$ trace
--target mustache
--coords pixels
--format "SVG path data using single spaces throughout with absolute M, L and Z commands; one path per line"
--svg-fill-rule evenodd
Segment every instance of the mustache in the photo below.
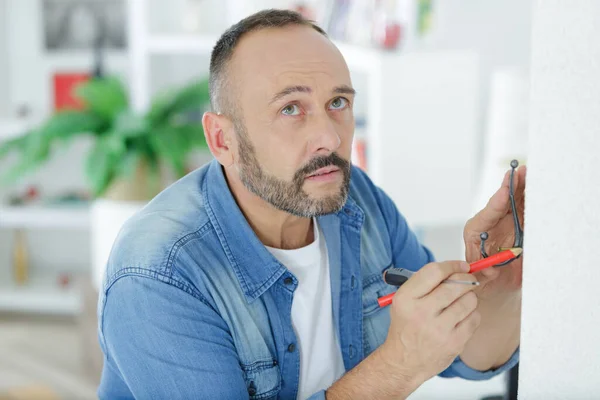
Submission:
M 349 171 L 350 167 L 350 163 L 346 160 L 342 158 L 336 153 L 332 153 L 327 156 L 320 156 L 316 157 L 309 161 L 306 165 L 296 172 L 295 180 L 300 180 L 307 176 L 312 174 L 318 170 L 330 166 L 335 166 L 339 168 L 345 172 Z

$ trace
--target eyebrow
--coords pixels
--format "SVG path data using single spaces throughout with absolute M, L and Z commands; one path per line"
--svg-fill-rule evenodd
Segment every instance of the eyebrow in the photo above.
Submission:
M 284 97 L 289 95 L 293 93 L 312 93 L 312 89 L 308 86 L 296 85 L 298 86 L 290 86 L 285 88 L 273 96 L 272 100 L 270 102 L 271 104 L 279 100 Z M 348 85 L 341 85 L 334 88 L 332 92 L 336 94 L 348 94 L 355 95 L 356 91 Z
M 338 94 L 347 94 L 354 95 L 356 94 L 356 90 L 351 87 L 347 85 L 340 85 L 342 86 L 338 86 L 333 89 L 333 93 Z

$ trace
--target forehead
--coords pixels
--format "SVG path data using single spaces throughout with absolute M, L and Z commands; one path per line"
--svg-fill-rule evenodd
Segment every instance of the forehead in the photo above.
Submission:
M 240 40 L 232 58 L 229 71 L 237 93 L 245 97 L 251 94 L 255 96 L 269 96 L 287 86 L 292 85 L 303 85 L 310 86 L 315 92 L 324 91 L 328 92 L 334 87 L 342 85 L 351 85 L 350 75 L 345 61 L 337 48 L 324 36 L 310 27 L 304 26 L 288 26 L 281 28 L 271 28 L 249 33 Z

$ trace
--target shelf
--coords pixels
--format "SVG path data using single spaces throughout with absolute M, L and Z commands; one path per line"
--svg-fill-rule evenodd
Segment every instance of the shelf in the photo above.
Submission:
M 0 207 L 0 228 L 45 229 L 63 229 L 86 230 L 90 228 L 90 217 L 89 208 L 85 206 L 69 207 L 32 206 L 12 207 Z
M 87 50 L 69 52 L 56 52 L 46 55 L 42 61 L 44 67 L 50 76 L 59 71 L 89 71 L 94 65 L 94 58 Z M 111 73 L 116 72 L 123 72 L 127 71 L 128 65 L 128 53 L 125 51 L 115 50 L 105 51 L 103 56 L 107 71 Z
M 82 295 L 71 282 L 71 287 L 63 288 L 59 287 L 56 283 L 56 278 L 51 275 L 42 275 L 39 277 L 33 278 L 26 284 L 22 286 L 16 285 L 12 280 L 4 279 L 0 284 L 0 311 L 61 314 L 64 315 L 74 315 L 80 312 L 82 304 Z
M 27 121 L 14 119 L 10 120 L 0 119 L 0 144 L 5 141 L 16 138 L 24 134 L 27 130 L 29 125 Z
M 151 35 L 148 39 L 147 44 L 149 52 L 155 54 L 210 54 L 219 37 L 217 35 L 199 34 L 162 34 L 158 35 Z M 384 57 L 394 55 L 395 53 L 379 49 L 364 46 L 360 46 L 334 41 L 334 43 L 342 53 L 348 64 L 351 68 L 357 69 L 366 72 L 372 71 L 377 67 L 377 63 Z
M 218 36 L 214 35 L 198 34 L 163 34 L 159 35 L 154 35 L 150 36 L 147 43 L 150 53 L 157 54 L 205 54 L 209 55 L 212 51 L 214 46 L 218 40 Z

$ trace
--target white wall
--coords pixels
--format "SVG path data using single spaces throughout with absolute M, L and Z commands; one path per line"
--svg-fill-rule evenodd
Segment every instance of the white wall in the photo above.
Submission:
M 477 52 L 481 60 L 480 73 L 482 83 L 480 96 L 481 110 L 479 147 L 481 151 L 479 156 L 481 161 L 483 152 L 484 140 L 483 132 L 489 112 L 488 108 L 492 74 L 495 69 L 510 66 L 525 69 L 529 69 L 530 53 L 531 21 L 531 10 L 532 0 L 442 0 L 435 2 L 434 27 L 424 46 L 439 49 L 471 49 Z
M 526 229 L 521 363 L 520 370 L 520 399 L 597 399 L 600 395 L 600 341 L 600 293 L 598 286 L 600 271 L 597 259 L 597 246 L 600 236 L 600 158 L 598 154 L 600 147 L 600 47 L 598 43 L 600 4 L 597 0 L 582 0 L 575 3 L 565 0 L 537 0 L 534 7 L 529 171 L 526 210 Z
M 6 14 L 6 1 L 0 1 L 0 118 L 8 113 L 8 89 L 9 75 L 8 62 L 7 43 Z
M 454 48 L 458 46 L 462 48 L 476 49 L 480 54 L 484 65 L 490 66 L 501 65 L 528 65 L 530 52 L 531 8 L 532 0 L 443 0 L 435 2 L 434 30 L 429 41 L 432 46 L 440 48 Z

